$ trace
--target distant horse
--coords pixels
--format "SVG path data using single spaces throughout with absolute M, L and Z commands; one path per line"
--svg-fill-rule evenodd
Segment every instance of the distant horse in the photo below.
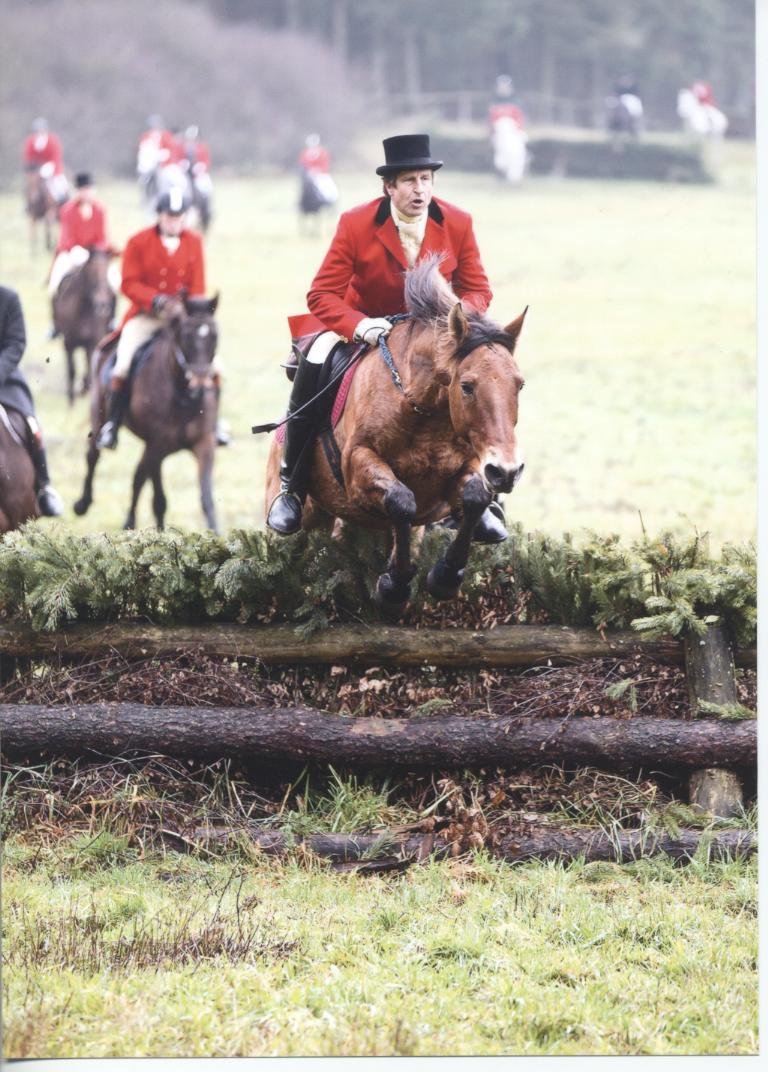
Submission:
M 492 144 L 494 155 L 494 169 L 513 185 L 521 182 L 525 171 L 528 156 L 527 149 L 527 135 L 511 117 L 502 116 L 493 123 L 492 132 Z
M 643 125 L 643 107 L 640 99 L 635 93 L 623 93 L 609 96 L 606 101 L 606 122 L 609 133 L 619 137 L 626 135 L 632 138 L 636 138 L 642 133 Z
M 395 325 L 385 343 L 402 384 L 398 386 L 378 346 L 362 358 L 351 384 L 343 414 L 333 433 L 322 431 L 314 448 L 303 525 L 306 529 L 341 519 L 367 528 L 390 530 L 394 546 L 387 570 L 378 578 L 377 602 L 391 614 L 400 613 L 408 602 L 414 569 L 410 550 L 411 528 L 440 520 L 450 513 L 460 522 L 453 542 L 428 575 L 427 588 L 436 599 L 453 599 L 460 589 L 475 525 L 495 494 L 510 492 L 523 471 L 516 438 L 519 394 L 523 381 L 513 354 L 525 312 L 503 329 L 486 317 L 465 310 L 439 271 L 439 255 L 426 258 L 406 273 L 405 300 L 411 318 Z M 278 492 L 281 449 L 276 438 L 271 445 L 267 473 L 267 508 Z
M 53 229 L 58 217 L 59 207 L 49 188 L 45 179 L 38 170 L 31 170 L 26 172 L 26 212 L 30 220 L 30 245 L 33 250 L 37 243 L 37 224 L 42 222 L 45 246 L 46 250 L 50 251 L 53 247 Z
M 186 198 L 189 208 L 187 219 L 187 224 L 205 234 L 210 224 L 212 216 L 212 182 L 207 174 L 196 176 L 189 174 L 186 178 Z
M 301 169 L 301 182 L 299 203 L 300 221 L 315 217 L 320 225 L 323 211 L 331 209 L 338 199 L 338 190 L 334 181 L 328 173 L 309 169 Z
M 28 429 L 24 417 L 16 411 L 0 405 L 0 533 L 8 532 L 19 527 L 23 522 L 39 516 L 35 485 L 35 473 L 31 457 L 27 448 Z
M 714 105 L 699 100 L 689 88 L 683 88 L 678 92 L 677 113 L 683 123 L 684 129 L 690 133 L 706 138 L 719 139 L 725 135 L 728 125 L 728 120 L 724 113 Z
M 174 163 L 162 164 L 158 147 L 151 140 L 147 139 L 141 142 L 137 156 L 137 173 L 143 204 L 149 215 L 153 218 L 156 203 L 159 196 L 175 187 L 186 191 L 187 176 L 181 166 Z
M 97 344 L 106 334 L 116 306 L 116 299 L 108 280 L 108 270 L 111 252 L 90 249 L 87 261 L 66 275 L 52 301 L 54 322 L 62 335 L 67 361 L 67 392 L 70 405 L 75 399 L 75 350 L 83 348 L 86 359 L 81 392 L 85 394 L 90 386 L 90 369 L 91 357 Z
M 167 503 L 161 479 L 161 465 L 165 457 L 183 449 L 191 450 L 197 459 L 202 506 L 209 529 L 217 530 L 212 481 L 218 399 L 210 368 L 216 350 L 218 335 L 214 315 L 218 302 L 218 295 L 213 299 L 187 299 L 170 304 L 167 324 L 150 340 L 148 354 L 133 374 L 130 399 L 125 425 L 147 445 L 134 473 L 131 503 L 124 527 L 129 530 L 135 527 L 137 502 L 145 481 L 151 480 L 153 487 L 153 509 L 158 529 L 163 530 Z M 91 430 L 87 452 L 87 472 L 82 495 L 73 508 L 76 514 L 85 515 L 93 500 L 93 476 L 100 454 L 95 442 L 106 415 L 106 390 L 104 379 L 116 343 L 112 342 L 102 350 L 96 350 L 92 363 L 91 406 Z

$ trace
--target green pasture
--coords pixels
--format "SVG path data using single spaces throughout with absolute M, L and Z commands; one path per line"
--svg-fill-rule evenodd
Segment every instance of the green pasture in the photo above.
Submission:
M 470 862 L 434 864 L 394 876 L 337 875 L 299 860 L 279 865 L 256 859 L 139 858 L 108 833 L 61 842 L 47 851 L 13 842 L 6 847 L 4 1008 L 5 1052 L 7 1057 L 274 1056 L 755 1054 L 757 995 L 756 868 L 750 864 L 696 864 L 679 871 L 670 862 L 509 866 L 479 856 Z
M 751 538 L 755 531 L 755 414 L 754 158 L 751 145 L 726 144 L 717 185 L 701 186 L 530 178 L 521 189 L 510 188 L 492 176 L 440 171 L 436 191 L 471 211 L 495 296 L 490 312 L 504 324 L 528 304 L 531 310 L 518 355 L 526 377 L 520 429 L 527 467 L 524 480 L 507 503 L 508 515 L 529 528 L 557 534 L 587 528 L 634 537 L 663 529 L 710 531 L 714 543 Z M 304 296 L 333 230 L 329 220 L 322 235 L 301 235 L 297 222 L 297 177 L 279 174 L 248 179 L 218 177 L 214 222 L 207 245 L 210 290 L 221 290 L 221 352 L 228 370 L 222 409 L 237 442 L 217 457 L 216 492 L 221 527 L 263 525 L 263 478 L 267 441 L 250 436 L 250 424 L 281 414 L 289 386 L 279 366 L 289 346 L 285 316 L 305 309 Z M 69 505 L 79 496 L 88 418 L 85 399 L 70 409 L 64 395 L 64 359 L 59 342 L 45 342 L 49 307 L 43 283 L 48 255 L 30 253 L 19 191 L 0 194 L 0 279 L 21 291 L 30 339 L 25 362 L 48 437 L 54 477 Z M 130 476 L 141 448 L 125 433 L 116 454 L 103 457 L 97 477 L 94 507 L 85 519 L 68 516 L 66 522 L 85 532 L 119 527 L 126 513 Z M 202 525 L 192 458 L 181 454 L 165 462 L 170 525 L 196 528 Z M 99 191 L 109 209 L 114 239 L 120 244 L 145 222 L 133 184 L 104 182 Z M 343 208 L 377 195 L 374 174 L 338 172 Z M 140 507 L 140 524 L 152 523 L 148 489 Z

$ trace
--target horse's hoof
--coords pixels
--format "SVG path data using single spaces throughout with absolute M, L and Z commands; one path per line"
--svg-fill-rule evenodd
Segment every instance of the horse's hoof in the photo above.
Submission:
M 85 515 L 91 504 L 87 499 L 81 497 L 73 506 L 74 513 L 78 516 L 81 516 Z
M 398 583 L 394 581 L 390 573 L 383 573 L 378 579 L 374 596 L 374 604 L 388 617 L 395 618 L 400 616 L 407 606 L 410 598 L 410 583 Z
M 135 520 L 128 518 L 123 525 L 123 530 L 131 531 L 135 529 Z
M 427 576 L 426 585 L 428 591 L 432 597 L 439 601 L 455 599 L 458 593 L 464 578 L 464 569 L 456 570 L 450 567 L 441 558 L 432 568 Z

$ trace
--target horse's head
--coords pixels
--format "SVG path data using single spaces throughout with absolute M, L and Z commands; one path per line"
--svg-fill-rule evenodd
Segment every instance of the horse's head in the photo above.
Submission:
M 517 441 L 518 397 L 524 381 L 513 353 L 525 318 L 525 311 L 504 328 L 478 313 L 466 311 L 438 270 L 439 258 L 427 258 L 408 273 L 406 284 L 406 300 L 409 310 L 416 319 L 432 325 L 434 342 L 433 358 L 436 379 L 446 390 L 452 426 L 458 437 L 469 445 L 476 460 L 477 471 L 492 493 L 509 492 L 522 474 L 523 466 Z
M 202 297 L 185 297 L 181 306 L 183 313 L 172 322 L 173 329 L 186 366 L 185 372 L 189 387 L 193 389 L 207 385 L 210 380 L 210 366 L 216 351 L 218 340 L 218 330 L 214 316 L 219 300 L 218 294 L 212 300 Z
M 109 284 L 108 273 L 109 263 L 113 255 L 111 251 L 99 250 L 91 248 L 89 252 L 89 256 L 83 267 L 86 291 L 91 310 L 96 317 L 110 319 L 114 306 L 114 294 Z

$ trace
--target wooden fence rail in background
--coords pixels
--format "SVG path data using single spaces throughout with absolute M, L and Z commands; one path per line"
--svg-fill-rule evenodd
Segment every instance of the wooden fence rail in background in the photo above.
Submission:
M 9 657 L 44 657 L 54 655 L 96 658 L 113 651 L 127 657 L 176 655 L 184 649 L 198 649 L 209 656 L 258 659 L 267 664 L 381 664 L 418 667 L 424 665 L 458 669 L 519 667 L 605 657 L 625 657 L 642 652 L 664 663 L 684 664 L 684 644 L 674 639 L 650 640 L 631 630 L 601 634 L 594 629 L 551 625 L 508 625 L 486 630 L 459 628 L 419 628 L 381 625 L 335 625 L 306 638 L 292 625 L 249 626 L 217 623 L 157 626 L 140 623 L 119 622 L 76 624 L 57 632 L 47 633 L 8 623 L 0 623 L 0 654 Z M 735 654 L 738 665 L 752 668 L 756 661 L 755 649 L 742 649 Z

